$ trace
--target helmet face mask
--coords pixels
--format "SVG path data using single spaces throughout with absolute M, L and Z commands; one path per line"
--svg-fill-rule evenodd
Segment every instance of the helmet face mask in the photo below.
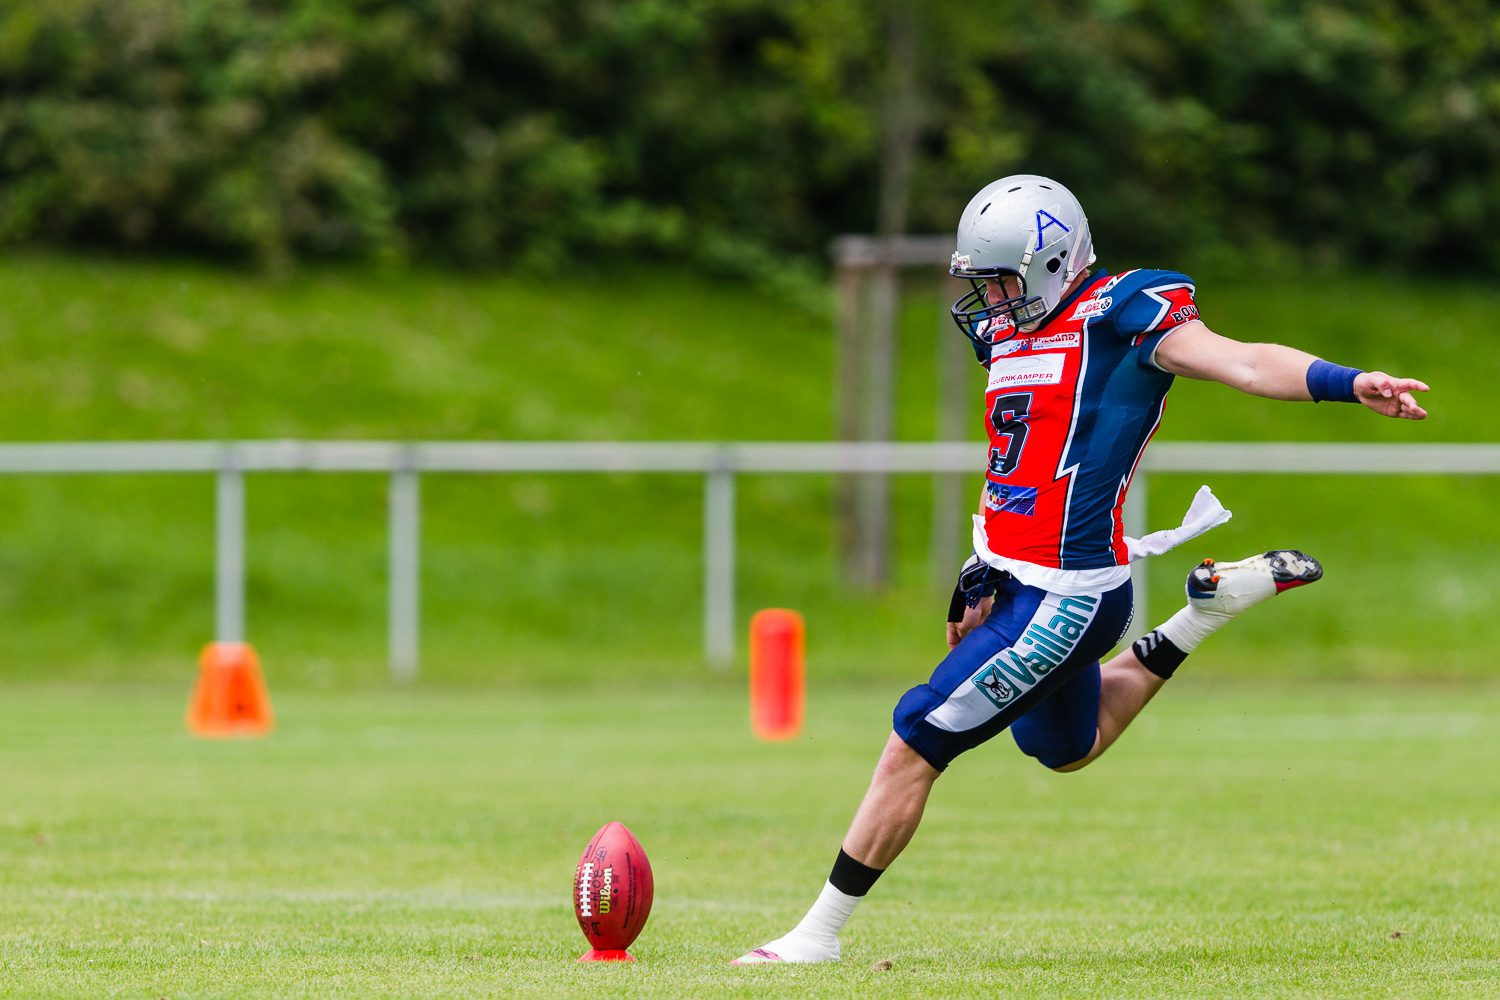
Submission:
M 976 345 L 986 348 L 1013 338 L 1022 332 L 1023 327 L 1041 320 L 1049 310 L 1041 297 L 1027 294 L 1025 277 L 1016 272 L 992 269 L 992 273 L 981 274 L 972 270 L 961 270 L 956 261 L 950 268 L 950 274 L 967 279 L 972 287 L 951 306 L 950 313 L 961 331 Z M 1018 280 L 1020 294 L 1011 297 L 1004 290 L 1003 280 L 1006 276 Z M 988 282 L 994 282 L 1001 288 L 1000 301 L 991 303 Z
M 1087 220 L 1076 198 L 1060 183 L 1035 175 L 1013 175 L 993 182 L 975 195 L 961 216 L 949 274 L 969 280 L 972 289 L 952 305 L 950 312 L 962 332 L 982 351 L 1016 336 L 1045 319 L 1060 302 L 1071 284 L 1095 260 Z M 1016 279 L 1016 295 L 1006 289 L 991 303 L 987 282 L 1003 282 L 1007 277 Z

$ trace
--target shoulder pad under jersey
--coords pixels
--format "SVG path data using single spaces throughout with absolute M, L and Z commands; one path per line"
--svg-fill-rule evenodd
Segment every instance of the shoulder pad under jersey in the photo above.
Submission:
M 1165 330 L 1197 317 L 1198 313 L 1193 298 L 1195 288 L 1193 280 L 1181 272 L 1151 269 L 1137 269 L 1110 277 L 1079 306 L 1088 304 L 1092 326 L 1108 324 L 1122 337 L 1132 339 L 1148 333 Z

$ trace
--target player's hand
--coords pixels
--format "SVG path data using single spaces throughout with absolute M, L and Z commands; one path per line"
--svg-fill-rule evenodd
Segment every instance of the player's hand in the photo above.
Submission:
M 965 608 L 962 621 L 947 623 L 947 643 L 950 650 L 956 647 L 965 635 L 984 622 L 991 610 L 994 602 L 994 597 L 985 597 L 980 599 L 978 606 L 971 608 Z
M 1396 378 L 1379 371 L 1362 372 L 1354 381 L 1353 390 L 1359 402 L 1376 412 L 1387 417 L 1416 420 L 1424 419 L 1428 413 L 1414 400 L 1413 391 L 1429 392 L 1427 384 L 1415 379 Z

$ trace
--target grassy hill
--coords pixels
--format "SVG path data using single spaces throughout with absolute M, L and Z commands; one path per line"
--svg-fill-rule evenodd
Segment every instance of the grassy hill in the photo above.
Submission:
M 658 271 L 545 283 L 405 271 L 309 271 L 285 283 L 186 264 L 15 257 L 0 260 L 0 436 L 12 440 L 280 437 L 430 439 L 826 439 L 832 356 L 827 321 L 737 286 Z M 424 676 L 441 682 L 699 675 L 700 481 L 692 476 L 425 476 L 424 481 Z M 1205 647 L 1204 671 L 1456 675 L 1491 672 L 1500 568 L 1500 483 L 1472 477 L 1212 477 L 1236 519 L 1210 537 L 1153 563 L 1153 614 L 1174 608 L 1183 571 L 1204 553 L 1233 556 L 1273 545 L 1300 545 L 1329 563 L 1329 581 L 1250 618 Z M 0 678 L 181 679 L 211 630 L 212 484 L 206 476 L 0 479 Z M 1178 382 L 1160 436 L 1175 439 L 1480 441 L 1500 439 L 1486 389 L 1500 380 L 1500 294 L 1478 286 L 1441 286 L 1362 277 L 1294 284 L 1204 281 L 1199 298 L 1206 322 L 1232 337 L 1288 341 L 1341 362 L 1419 375 L 1434 385 L 1426 424 L 1386 422 L 1351 406 L 1272 404 L 1208 385 Z M 274 684 L 383 683 L 385 482 L 378 476 L 260 475 L 249 481 L 249 628 Z M 947 581 L 928 581 L 928 481 L 910 476 L 898 481 L 898 585 L 878 597 L 847 593 L 834 567 L 829 477 L 744 476 L 740 494 L 741 618 L 768 604 L 806 612 L 813 678 L 923 674 L 937 657 Z M 931 437 L 938 301 L 916 288 L 903 318 L 899 436 Z M 1175 523 L 1199 479 L 1174 475 L 1151 481 L 1153 527 Z

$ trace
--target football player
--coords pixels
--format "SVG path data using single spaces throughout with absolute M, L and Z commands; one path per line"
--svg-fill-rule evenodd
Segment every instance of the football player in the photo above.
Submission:
M 1277 550 L 1228 564 L 1206 561 L 1187 576 L 1187 605 L 1119 655 L 1099 661 L 1125 635 L 1133 610 L 1129 562 L 1133 556 L 1156 554 L 1229 518 L 1205 488 L 1181 528 L 1139 540 L 1124 537 L 1121 511 L 1135 469 L 1161 417 L 1174 376 L 1216 381 L 1247 393 L 1282 401 L 1357 403 L 1387 417 L 1420 420 L 1427 415 L 1412 394 L 1429 390 L 1418 380 L 1340 366 L 1284 345 L 1238 342 L 1214 333 L 1200 319 L 1191 278 L 1178 272 L 1142 269 L 1112 275 L 1097 268 L 1088 223 L 1079 203 L 1063 185 L 1042 176 L 1015 174 L 983 187 L 962 213 L 950 272 L 973 286 L 951 309 L 988 373 L 984 415 L 990 443 L 985 487 L 974 529 L 974 556 L 963 566 L 949 611 L 948 654 L 927 682 L 908 691 L 895 708 L 893 730 L 819 897 L 795 929 L 739 958 L 735 964 L 833 962 L 841 957 L 837 935 L 882 872 L 898 857 L 918 827 L 932 784 L 955 757 L 1009 728 L 1021 750 L 1056 772 L 1077 771 L 1103 754 L 1202 641 L 1237 615 L 1285 590 L 1314 582 L 1323 574 L 1317 561 L 1295 550 Z

